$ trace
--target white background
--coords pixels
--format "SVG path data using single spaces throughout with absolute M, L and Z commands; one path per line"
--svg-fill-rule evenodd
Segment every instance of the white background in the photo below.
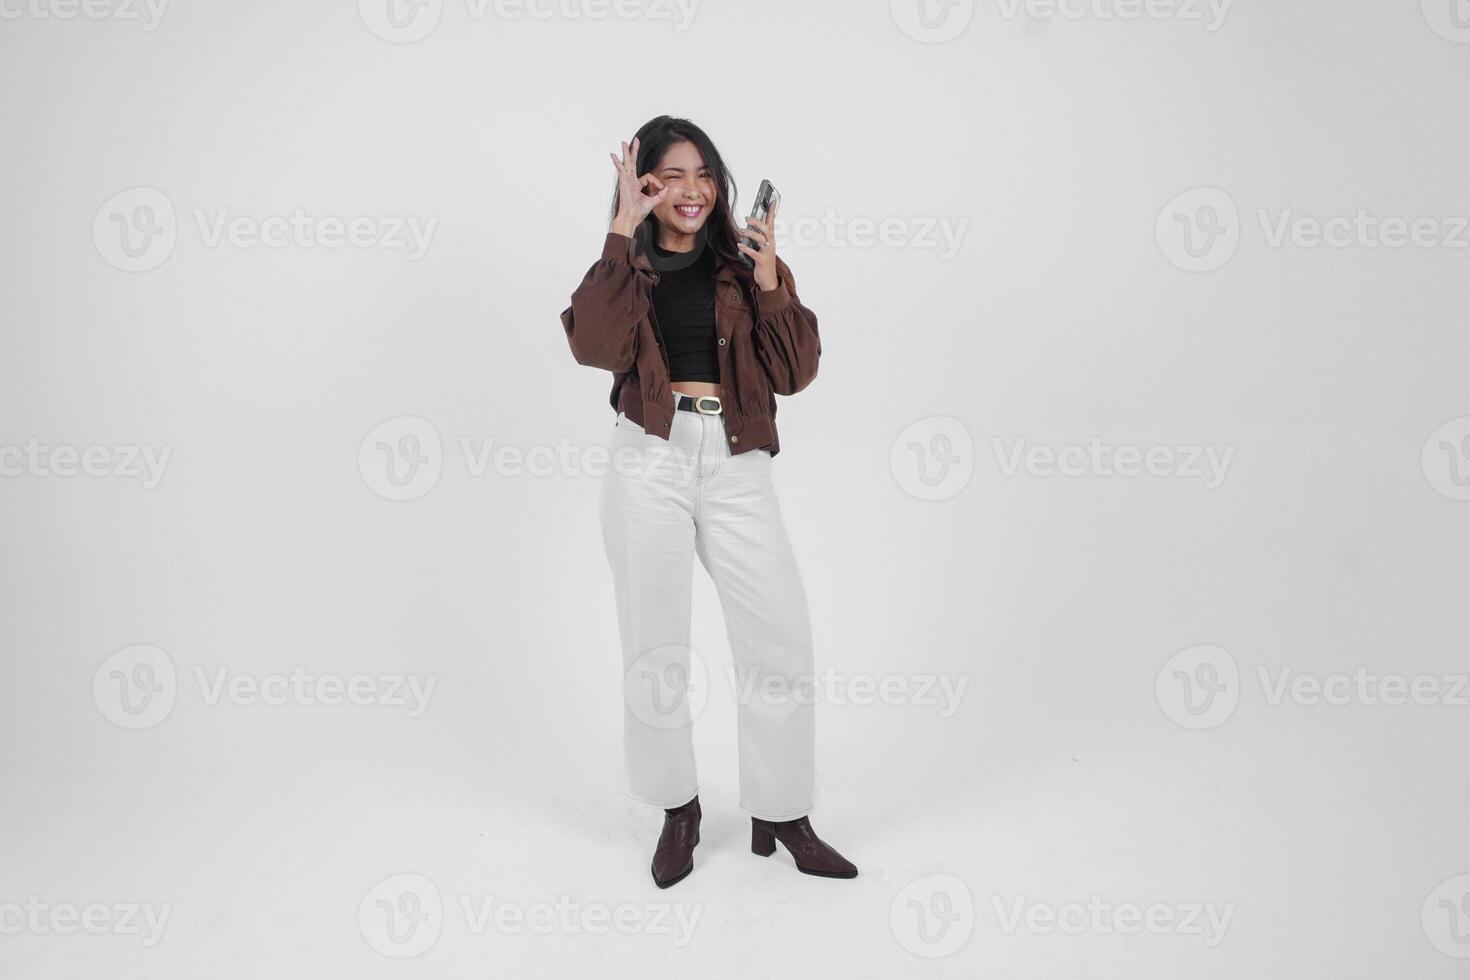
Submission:
M 451 0 L 419 11 L 427 35 L 408 44 L 373 33 L 375 3 L 175 3 L 157 21 L 60 16 L 63 0 L 3 0 L 0 270 L 0 503 L 0 970 L 13 977 L 720 976 L 1461 977 L 1470 948 L 1466 788 L 1465 617 L 1470 510 L 1457 476 L 1470 470 L 1466 245 L 1272 244 L 1281 217 L 1435 219 L 1445 238 L 1470 207 L 1464 104 L 1470 49 L 1450 1 L 1233 4 L 1211 31 L 1209 8 L 1123 19 L 1117 6 L 932 5 L 957 36 L 925 40 L 912 4 L 703 1 L 685 26 L 646 5 L 595 21 L 573 4 L 540 19 Z M 607 152 L 665 111 L 706 127 L 741 183 L 740 214 L 763 176 L 784 192 L 782 251 L 823 331 L 821 375 L 780 407 L 779 489 L 811 601 L 819 667 L 877 681 L 966 685 L 952 715 L 925 701 L 820 706 L 818 830 L 863 869 L 855 882 L 799 876 L 785 853 L 754 858 L 735 793 L 733 704 L 719 683 L 697 729 L 706 822 L 693 876 L 664 893 L 647 876 L 660 815 L 620 796 L 620 654 L 590 474 L 472 473 L 462 445 L 587 448 L 610 436 L 609 376 L 574 364 L 557 317 L 601 246 L 614 181 Z M 211 243 L 204 231 L 223 213 L 257 222 L 299 209 L 313 218 L 438 219 L 426 249 Z M 427 708 L 208 698 L 215 677 L 261 679 L 297 669 L 338 679 L 412 673 L 436 683 Z M 663 902 L 699 919 L 691 936 L 471 928 L 460 901 L 649 910 Z M 1014 446 L 1087 446 L 1230 449 L 1224 478 L 1004 469 Z M 1225 935 L 1122 933 L 1107 919 L 1070 931 L 1003 927 L 1014 904 L 1055 910 L 1098 902 L 1231 907 Z M 439 480 L 410 501 L 389 501 L 358 448 L 378 425 L 405 417 L 424 418 L 441 439 Z M 435 940 L 406 960 L 373 932 L 375 885 L 406 872 L 425 877 L 444 903 Z M 1283 670 L 1319 679 L 1359 671 L 1442 683 L 1439 703 L 1386 705 L 1356 691 L 1338 705 L 1269 697 Z M 145 271 L 122 271 L 109 200 L 141 186 L 167 199 L 177 241 Z M 140 644 L 166 653 L 172 707 L 140 730 L 122 728 L 107 658 Z M 163 936 L 69 934 L 6 914 L 32 899 L 48 905 L 170 906 Z M 1198 731 L 1181 724 L 1171 657 L 1215 644 L 1239 673 L 1220 695 L 1235 710 Z M 30 440 L 43 447 L 169 450 L 163 479 L 60 474 L 15 456 Z M 1168 233 L 1223 196 L 1237 209 L 1209 271 L 1195 271 Z M 695 645 L 721 678 L 729 657 L 712 587 L 697 570 Z M 924 244 L 928 218 L 965 228 L 954 255 Z M 863 244 L 849 223 L 891 220 L 890 244 Z M 920 473 L 969 472 L 928 501 Z M 798 244 L 787 231 L 830 215 L 833 229 Z M 970 903 L 974 917 L 922 919 Z

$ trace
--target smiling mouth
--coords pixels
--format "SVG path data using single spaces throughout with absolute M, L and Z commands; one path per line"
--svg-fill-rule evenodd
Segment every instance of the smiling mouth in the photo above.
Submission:
M 688 218 L 694 218 L 699 216 L 704 209 L 704 205 L 679 205 L 674 208 L 680 216 Z

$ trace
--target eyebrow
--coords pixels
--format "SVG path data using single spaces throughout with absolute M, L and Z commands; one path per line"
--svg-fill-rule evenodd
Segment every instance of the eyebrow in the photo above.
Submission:
M 659 169 L 660 173 L 672 171 L 681 173 L 685 172 L 685 168 L 674 166 L 666 166 Z M 698 169 L 702 171 L 713 171 L 708 165 L 701 165 Z

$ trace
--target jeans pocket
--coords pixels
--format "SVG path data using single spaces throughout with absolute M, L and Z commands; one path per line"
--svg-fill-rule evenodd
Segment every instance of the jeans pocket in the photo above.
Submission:
M 645 431 L 642 426 L 628 418 L 622 411 L 618 412 L 614 423 L 615 427 L 626 431 L 643 432 Z

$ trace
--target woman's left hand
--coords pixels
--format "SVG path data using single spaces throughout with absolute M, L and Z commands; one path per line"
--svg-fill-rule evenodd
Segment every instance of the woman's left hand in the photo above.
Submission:
M 774 290 L 778 284 L 774 235 L 774 221 L 779 208 L 779 202 L 770 211 L 765 221 L 749 218 L 744 234 L 756 244 L 755 249 L 738 242 L 737 247 L 742 253 L 748 255 L 754 263 L 753 275 L 757 286 L 764 291 Z

